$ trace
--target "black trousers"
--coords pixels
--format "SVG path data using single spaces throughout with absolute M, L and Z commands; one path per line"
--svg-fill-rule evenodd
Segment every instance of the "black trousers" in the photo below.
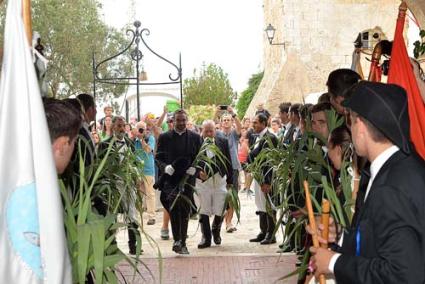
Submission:
M 185 189 L 179 196 L 179 192 L 178 188 L 166 189 L 161 191 L 160 199 L 162 204 L 169 214 L 173 236 L 174 241 L 181 241 L 184 245 L 187 237 L 188 223 L 190 218 L 191 208 L 193 197 L 193 191 L 191 188 L 185 187 Z

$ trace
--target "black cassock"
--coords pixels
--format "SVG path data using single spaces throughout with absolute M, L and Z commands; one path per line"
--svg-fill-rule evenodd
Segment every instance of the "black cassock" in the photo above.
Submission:
M 197 133 L 187 130 L 183 133 L 179 134 L 173 130 L 161 134 L 158 139 L 158 145 L 156 157 L 156 161 L 160 172 L 160 186 L 161 194 L 160 199 L 165 209 L 169 212 L 174 240 L 185 242 L 186 238 L 190 212 L 190 201 L 193 201 L 193 189 L 195 185 L 195 176 L 189 177 L 184 188 L 179 188 L 179 184 L 184 177 L 186 171 L 191 165 L 195 159 L 201 147 L 202 141 L 201 137 Z M 172 165 L 175 171 L 172 176 L 167 175 L 164 170 L 167 165 Z M 185 196 L 174 202 L 180 191 Z
M 389 158 L 379 171 L 374 180 L 366 200 L 364 200 L 369 178 L 367 174 L 362 174 L 360 187 L 357 199 L 356 212 L 350 229 L 345 233 L 342 247 L 340 251 L 342 255 L 337 259 L 334 270 L 337 283 L 425 283 L 425 162 L 414 155 L 407 155 L 399 150 Z

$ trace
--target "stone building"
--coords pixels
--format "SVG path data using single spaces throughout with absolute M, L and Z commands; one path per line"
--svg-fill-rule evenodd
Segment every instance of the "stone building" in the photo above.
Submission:
M 361 32 L 369 31 L 370 40 L 374 40 L 372 36 L 378 34 L 381 39 L 393 39 L 400 0 L 264 0 L 263 4 L 264 12 L 264 27 L 271 23 L 276 29 L 273 43 L 280 43 L 284 45 L 270 45 L 265 34 L 263 39 L 264 49 L 263 59 L 264 65 L 264 77 L 255 96 L 248 109 L 247 115 L 252 115 L 257 105 L 262 104 L 273 113 L 277 113 L 279 104 L 284 101 L 303 102 L 308 94 L 326 92 L 326 80 L 329 73 L 336 68 L 350 68 L 354 49 L 353 42 Z M 406 1 L 409 7 L 420 23 L 424 21 L 425 1 L 413 1 Z M 363 59 L 363 70 L 366 77 L 369 69 L 367 62 Z M 372 49 L 374 42 L 369 42 Z

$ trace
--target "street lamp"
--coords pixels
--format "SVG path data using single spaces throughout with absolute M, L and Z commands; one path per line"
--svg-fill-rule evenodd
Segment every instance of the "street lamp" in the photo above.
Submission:
M 284 45 L 285 47 L 285 43 L 273 43 L 273 41 L 275 34 L 276 30 L 273 25 L 269 23 L 266 29 L 265 30 L 268 40 L 270 45 Z

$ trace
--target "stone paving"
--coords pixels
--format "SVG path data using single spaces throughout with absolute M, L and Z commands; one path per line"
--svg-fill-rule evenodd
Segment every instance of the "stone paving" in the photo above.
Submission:
M 162 209 L 157 212 L 155 225 L 146 225 L 147 219 L 143 220 L 142 236 L 143 250 L 142 261 L 146 266 L 140 265 L 141 275 L 133 279 L 133 269 L 126 264 L 121 264 L 120 269 L 128 283 L 160 283 L 159 279 L 161 278 L 163 283 L 273 283 L 283 276 L 294 270 L 296 258 L 293 254 L 277 254 L 278 244 L 282 242 L 282 231 L 277 232 L 277 244 L 269 245 L 261 245 L 257 243 L 249 243 L 249 239 L 255 237 L 259 230 L 258 217 L 255 213 L 255 206 L 254 197 L 240 193 L 241 208 L 241 219 L 236 231 L 232 233 L 225 232 L 225 224 L 222 228 L 222 243 L 219 247 L 213 244 L 210 248 L 199 250 L 197 245 L 201 238 L 201 233 L 197 220 L 191 220 L 189 224 L 187 245 L 190 255 L 186 256 L 178 255 L 171 251 L 172 237 L 170 228 L 170 240 L 160 240 L 160 230 L 162 223 Z M 127 239 L 127 232 L 121 231 L 118 237 L 118 245 L 124 252 L 128 252 Z M 292 278 L 282 283 L 295 283 L 296 279 Z M 162 278 L 160 274 L 160 262 L 162 262 Z M 149 242 L 146 235 L 155 240 Z M 158 261 L 159 251 L 162 259 Z M 233 222 L 236 223 L 236 215 Z

